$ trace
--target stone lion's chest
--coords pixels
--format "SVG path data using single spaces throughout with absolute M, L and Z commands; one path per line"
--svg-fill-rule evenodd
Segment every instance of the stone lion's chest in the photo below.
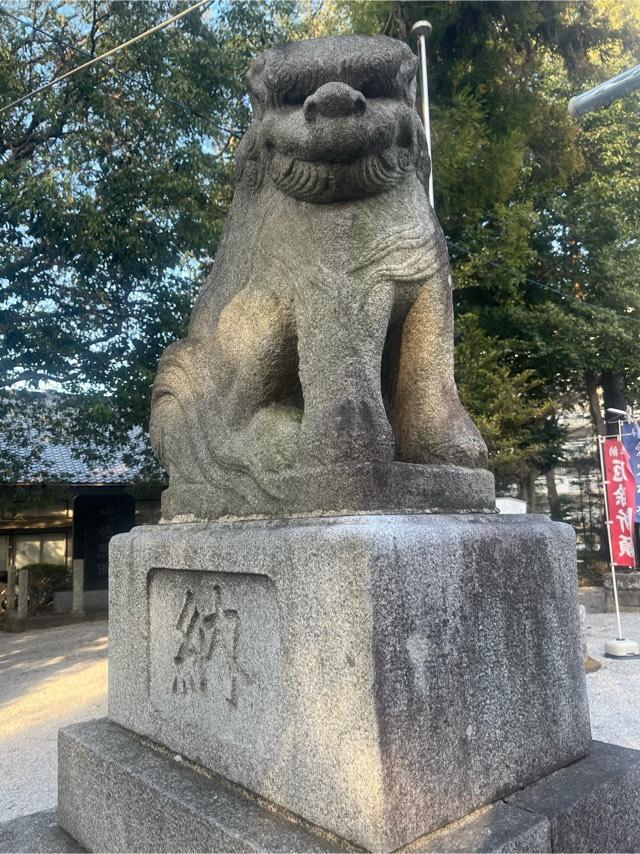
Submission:
M 353 202 L 338 204 L 312 204 L 285 197 L 276 205 L 273 199 L 265 201 L 260 249 L 266 267 L 281 279 L 289 272 L 291 276 L 315 277 L 329 286 L 330 281 L 350 280 L 371 283 L 381 278 L 413 279 L 422 278 L 440 264 L 435 218 L 427 203 L 421 186 L 409 182 L 393 191 Z

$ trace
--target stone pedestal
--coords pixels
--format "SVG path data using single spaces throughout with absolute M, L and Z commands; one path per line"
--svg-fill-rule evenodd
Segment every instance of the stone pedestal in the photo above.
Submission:
M 76 840 L 88 851 L 317 852 L 358 850 L 352 844 L 279 809 L 174 754 L 104 719 L 68 727 L 60 732 L 59 791 L 58 821 L 74 837 L 55 827 L 49 812 L 19 819 L 0 826 L 0 852 L 79 851 Z M 474 811 L 462 819 L 412 841 L 402 852 L 502 852 L 640 852 L 640 813 L 637 803 L 640 780 L 640 752 L 596 741 L 590 754 L 508 797 Z
M 0 851 L 103 851 L 391 851 L 640 851 L 640 752 L 591 742 L 580 646 L 573 532 L 542 517 L 419 515 L 179 525 L 135 529 L 112 543 L 110 623 L 110 719 L 72 726 L 59 733 L 59 829 L 48 812 L 0 825 Z
M 84 616 L 84 580 L 85 564 L 84 559 L 74 559 L 72 563 L 72 605 L 71 610 L 74 615 L 80 616 Z
M 112 541 L 110 571 L 110 623 L 109 716 L 114 722 L 193 761 L 301 818 L 359 846 L 390 851 L 576 760 L 590 750 L 590 732 L 579 636 L 573 531 L 543 517 L 486 515 L 359 516 L 300 520 L 171 525 L 137 529 Z

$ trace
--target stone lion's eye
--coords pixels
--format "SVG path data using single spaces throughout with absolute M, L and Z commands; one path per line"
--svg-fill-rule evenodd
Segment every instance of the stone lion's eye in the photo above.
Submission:
M 393 86 L 389 80 L 383 76 L 379 78 L 370 78 L 364 81 L 359 88 L 363 95 L 368 99 L 384 97 L 393 97 Z
M 287 91 L 283 94 L 281 99 L 283 104 L 298 106 L 302 106 L 308 94 L 302 89 L 292 89 Z

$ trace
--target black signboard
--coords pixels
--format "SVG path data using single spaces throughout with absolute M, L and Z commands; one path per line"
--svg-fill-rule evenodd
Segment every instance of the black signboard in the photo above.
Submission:
M 85 560 L 85 590 L 105 589 L 108 584 L 108 548 L 111 537 L 120 533 L 128 532 L 135 525 L 135 502 L 133 497 L 128 495 L 83 495 L 75 497 L 73 507 L 73 558 Z

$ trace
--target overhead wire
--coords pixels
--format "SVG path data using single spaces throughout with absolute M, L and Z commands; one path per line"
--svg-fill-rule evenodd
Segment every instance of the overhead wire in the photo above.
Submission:
M 57 35 L 51 34 L 36 25 L 21 19 L 1 7 L 0 12 L 22 25 L 26 26 L 67 47 L 76 52 L 91 57 L 89 61 L 74 68 L 8 104 L 0 108 L 0 114 L 5 112 L 77 73 L 111 56 L 150 35 L 162 29 L 212 0 L 199 0 L 195 4 L 98 56 L 92 56 L 86 51 L 63 42 Z M 640 319 L 603 306 L 598 306 L 568 295 L 558 288 L 531 278 L 495 261 L 485 258 L 483 262 L 519 278 L 528 283 L 554 293 L 565 300 L 570 300 L 583 308 L 596 312 L 605 311 L 620 318 L 640 324 Z M 155 95 L 195 115 L 218 130 L 223 130 L 231 135 L 240 136 L 238 132 L 223 127 L 214 123 L 204 115 L 190 106 L 153 90 L 143 84 L 135 78 L 116 69 L 111 69 L 117 74 L 130 82 L 154 92 Z M 477 256 L 467 247 L 447 239 L 448 244 L 473 258 Z
M 527 276 L 523 276 L 520 272 L 487 258 L 483 258 L 482 262 L 508 273 L 527 283 L 552 292 L 559 296 L 564 300 L 570 301 L 583 308 L 596 312 L 606 312 L 622 319 L 640 324 L 640 319 L 605 306 L 597 305 L 585 301 L 566 293 L 558 288 Z M 447 243 L 452 247 L 460 250 L 472 258 L 478 258 L 478 255 L 468 248 L 447 238 Z
M 21 104 L 76 74 L 100 62 L 151 35 L 163 29 L 206 3 L 210 4 L 211 0 L 198 0 L 194 4 L 178 13 L 112 48 L 80 65 L 75 67 L 0 108 L 0 115 Z
M 194 115 L 216 130 L 221 131 L 239 139 L 243 134 L 239 131 L 216 123 L 212 119 L 190 105 L 163 93 L 157 91 L 137 78 L 112 66 L 112 72 L 138 87 L 153 93 L 157 97 L 181 109 Z M 8 17 L 17 23 L 32 30 L 57 43 L 61 46 L 83 56 L 89 57 L 93 56 L 90 52 L 78 47 L 63 39 L 57 34 L 52 33 L 35 24 L 30 21 L 26 21 L 5 9 L 0 7 L 0 13 Z

